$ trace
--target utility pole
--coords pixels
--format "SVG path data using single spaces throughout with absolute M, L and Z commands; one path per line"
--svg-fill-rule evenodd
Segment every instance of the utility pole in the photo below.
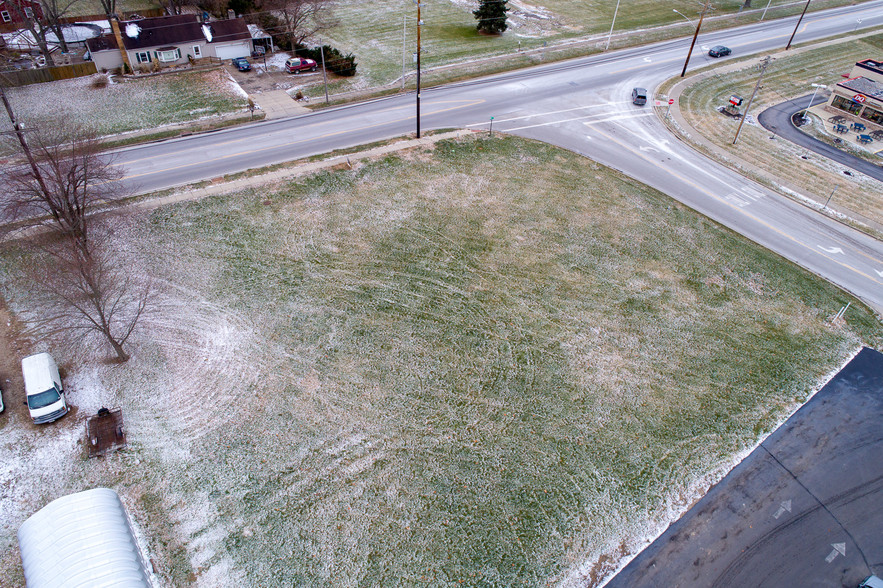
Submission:
M 749 111 L 752 101 L 760 87 L 760 84 L 767 67 L 772 59 L 768 56 L 761 60 L 760 64 L 761 66 L 761 72 L 751 96 L 749 99 L 732 144 L 735 145 L 739 137 L 741 130 Z
M 417 61 L 416 90 L 416 136 L 419 140 L 421 136 L 420 127 L 420 99 L 421 65 L 421 31 L 423 23 L 421 16 L 421 10 L 422 4 L 419 0 L 415 0 L 417 7 Z
M 797 22 L 791 36 L 785 49 L 787 50 L 789 49 L 800 24 L 807 10 L 811 0 L 807 0 L 802 13 Z
M 683 67 L 682 72 L 680 77 L 685 77 L 686 70 L 694 47 L 698 36 L 703 19 L 707 11 L 712 8 L 710 0 L 706 0 L 702 11 L 691 43 L 690 48 Z
M 608 50 L 612 34 L 614 27 L 619 5 L 620 5 L 620 0 L 617 0 L 617 2 L 610 30 L 605 48 L 605 52 Z
M 407 17 L 403 14 L 403 46 L 402 69 L 402 92 L 405 88 L 406 64 L 406 23 Z
M 325 94 L 326 104 L 329 104 L 329 99 L 327 81 L 327 72 L 325 64 L 324 49 L 321 39 L 320 40 L 320 49 L 322 62 L 323 78 Z
M 0 83 L 0 96 L 11 121 L 16 135 L 19 141 L 29 163 L 35 178 L 43 194 L 50 194 L 43 179 L 40 169 L 37 164 L 24 137 L 24 130 L 16 119 L 13 111 L 5 92 L 4 86 Z

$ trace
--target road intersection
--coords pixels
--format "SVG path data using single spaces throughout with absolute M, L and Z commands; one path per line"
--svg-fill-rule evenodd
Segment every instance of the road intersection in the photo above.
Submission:
M 492 117 L 494 130 L 548 142 L 575 151 L 660 190 L 705 215 L 831 281 L 883 313 L 883 243 L 776 194 L 715 163 L 674 138 L 649 109 L 635 106 L 628 101 L 632 86 L 654 87 L 679 72 L 690 39 L 679 39 L 423 90 L 421 125 L 424 129 L 461 128 L 490 131 Z M 414 98 L 411 93 L 248 126 L 120 150 L 115 161 L 126 169 L 127 181 L 140 192 L 150 192 L 408 134 L 415 128 Z M 704 34 L 691 61 L 695 68 L 710 60 L 701 48 L 720 43 L 734 48 L 735 55 L 782 49 L 797 19 L 785 19 Z M 797 42 L 851 33 L 859 19 L 863 28 L 883 25 L 883 0 L 807 15 L 796 37 Z

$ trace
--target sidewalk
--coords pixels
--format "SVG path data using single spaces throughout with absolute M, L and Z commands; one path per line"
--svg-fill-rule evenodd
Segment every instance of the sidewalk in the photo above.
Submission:
M 283 118 L 304 114 L 311 111 L 296 101 L 284 90 L 272 90 L 249 96 L 261 109 L 265 114 L 267 120 Z

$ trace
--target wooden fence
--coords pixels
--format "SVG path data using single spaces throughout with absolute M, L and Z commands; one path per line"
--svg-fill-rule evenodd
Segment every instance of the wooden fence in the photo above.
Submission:
M 37 69 L 21 70 L 15 70 L 0 73 L 0 81 L 6 85 L 14 87 L 86 76 L 97 73 L 96 65 L 92 62 L 84 62 L 75 64 L 55 66 Z

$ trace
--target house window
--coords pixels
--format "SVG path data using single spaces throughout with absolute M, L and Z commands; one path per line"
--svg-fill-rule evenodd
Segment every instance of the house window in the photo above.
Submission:
M 181 56 L 180 49 L 176 48 L 154 52 L 160 62 L 165 63 L 177 61 Z
M 27 7 L 23 7 L 23 9 L 24 13 L 27 18 L 33 18 L 34 14 L 32 8 L 25 6 Z
M 839 109 L 843 110 L 851 114 L 856 114 L 861 109 L 861 105 L 849 99 L 842 96 L 836 96 L 832 102 L 832 106 Z
M 201 57 L 201 49 L 199 45 L 195 45 L 197 46 L 193 46 L 193 53 L 194 57 L 199 58 Z
M 7 23 L 12 21 L 11 16 L 9 12 L 4 10 L 5 11 L 0 12 L 0 16 L 2 16 L 3 23 Z
M 136 59 L 138 64 L 145 63 L 149 63 L 151 60 L 149 52 L 137 52 L 136 55 Z
M 877 110 L 869 107 L 866 107 L 860 116 L 862 118 L 879 125 L 883 125 L 883 112 Z

